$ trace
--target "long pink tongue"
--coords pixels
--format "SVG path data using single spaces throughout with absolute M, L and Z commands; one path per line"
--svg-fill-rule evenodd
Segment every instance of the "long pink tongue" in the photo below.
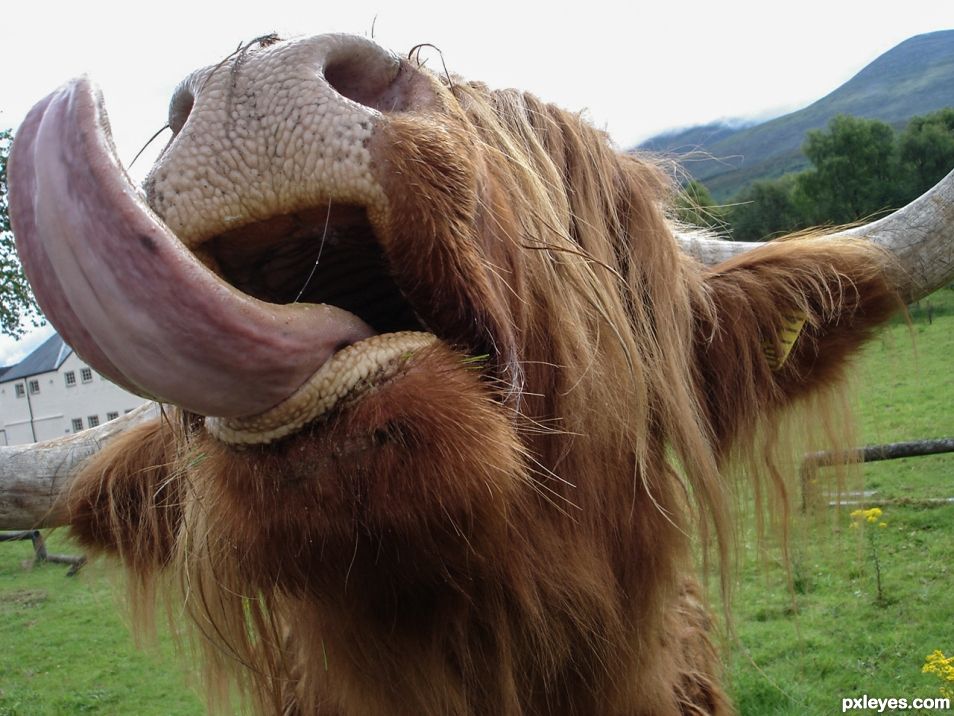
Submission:
M 275 305 L 255 300 L 225 283 L 196 259 L 147 206 L 129 180 L 116 157 L 100 95 L 87 78 L 80 77 L 34 106 L 15 138 L 10 161 L 10 214 L 20 255 L 43 312 L 77 353 L 107 377 L 134 391 L 208 416 L 231 417 L 254 415 L 275 406 L 302 385 L 338 348 L 373 335 L 373 331 L 355 316 L 332 306 L 303 304 Z

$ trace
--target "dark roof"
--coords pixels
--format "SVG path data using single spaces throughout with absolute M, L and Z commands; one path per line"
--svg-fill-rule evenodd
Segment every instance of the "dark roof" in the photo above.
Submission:
M 58 334 L 54 334 L 46 341 L 19 363 L 9 369 L 0 376 L 0 382 L 7 382 L 57 370 L 63 362 L 70 354 L 72 350 L 62 339 Z

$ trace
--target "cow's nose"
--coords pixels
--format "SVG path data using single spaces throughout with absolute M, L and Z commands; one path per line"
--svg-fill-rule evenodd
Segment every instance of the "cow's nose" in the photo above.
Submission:
M 338 33 L 292 41 L 262 43 L 241 49 L 219 63 L 193 73 L 173 92 L 168 121 L 175 135 L 144 184 L 150 205 L 175 233 L 189 245 L 240 225 L 335 202 L 369 206 L 381 204 L 380 190 L 372 176 L 369 148 L 375 128 L 393 114 L 425 108 L 435 102 L 434 88 L 423 72 L 367 39 Z
M 348 100 L 364 107 L 387 113 L 409 109 L 413 94 L 407 71 L 402 72 L 401 62 L 392 54 L 373 42 L 361 37 L 341 34 L 328 34 L 306 40 L 307 51 L 294 53 L 291 60 L 282 64 L 274 78 L 264 77 L 262 81 L 269 82 L 275 79 L 292 84 L 296 78 L 304 83 L 316 82 L 325 84 L 338 98 Z M 174 133 L 181 131 L 196 104 L 197 96 L 203 94 L 209 74 L 227 67 L 230 73 L 241 72 L 245 58 L 243 54 L 256 52 L 254 46 L 239 51 L 222 64 L 196 72 L 185 79 L 174 91 L 169 108 L 168 124 Z

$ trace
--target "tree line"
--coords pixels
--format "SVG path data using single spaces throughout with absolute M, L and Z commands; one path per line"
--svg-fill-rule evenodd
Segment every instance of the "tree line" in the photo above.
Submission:
M 756 181 L 723 206 L 717 206 L 704 186 L 695 180 L 687 183 L 676 206 L 679 219 L 721 230 L 738 241 L 759 241 L 816 226 L 849 224 L 878 217 L 903 206 L 929 189 L 954 168 L 954 108 L 948 108 L 912 118 L 900 133 L 882 121 L 842 115 L 833 118 L 826 129 L 809 131 L 801 151 L 811 164 L 810 168 L 775 179 Z
M 0 332 L 15 338 L 21 337 L 30 325 L 39 326 L 43 319 L 27 280 L 21 268 L 15 246 L 8 213 L 7 168 L 10 147 L 12 142 L 12 130 L 0 130 Z

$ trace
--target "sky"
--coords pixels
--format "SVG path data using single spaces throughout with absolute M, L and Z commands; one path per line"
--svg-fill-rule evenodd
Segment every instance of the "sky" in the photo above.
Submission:
M 149 137 L 165 124 L 169 99 L 176 84 L 193 69 L 218 62 L 241 42 L 275 31 L 287 38 L 339 31 L 365 35 L 400 54 L 423 42 L 440 49 L 424 51 L 431 68 L 441 68 L 441 56 L 450 72 L 497 87 L 518 87 L 571 110 L 580 110 L 624 149 L 662 131 L 728 118 L 773 116 L 807 105 L 841 85 L 876 57 L 912 35 L 954 28 L 954 4 L 949 0 L 908 0 L 902 3 L 806 0 L 796 3 L 741 0 L 662 2 L 579 0 L 570 3 L 481 0 L 464 4 L 426 0 L 401 4 L 382 0 L 226 2 L 164 0 L 155 3 L 25 0 L 0 9 L 3 31 L 0 43 L 0 128 L 16 128 L 32 105 L 69 78 L 86 72 L 102 87 L 120 157 L 127 164 Z M 18 343 L 0 337 L 0 366 L 16 362 L 51 334 L 49 327 Z M 131 175 L 140 180 L 162 145 L 160 140 L 137 163 Z

